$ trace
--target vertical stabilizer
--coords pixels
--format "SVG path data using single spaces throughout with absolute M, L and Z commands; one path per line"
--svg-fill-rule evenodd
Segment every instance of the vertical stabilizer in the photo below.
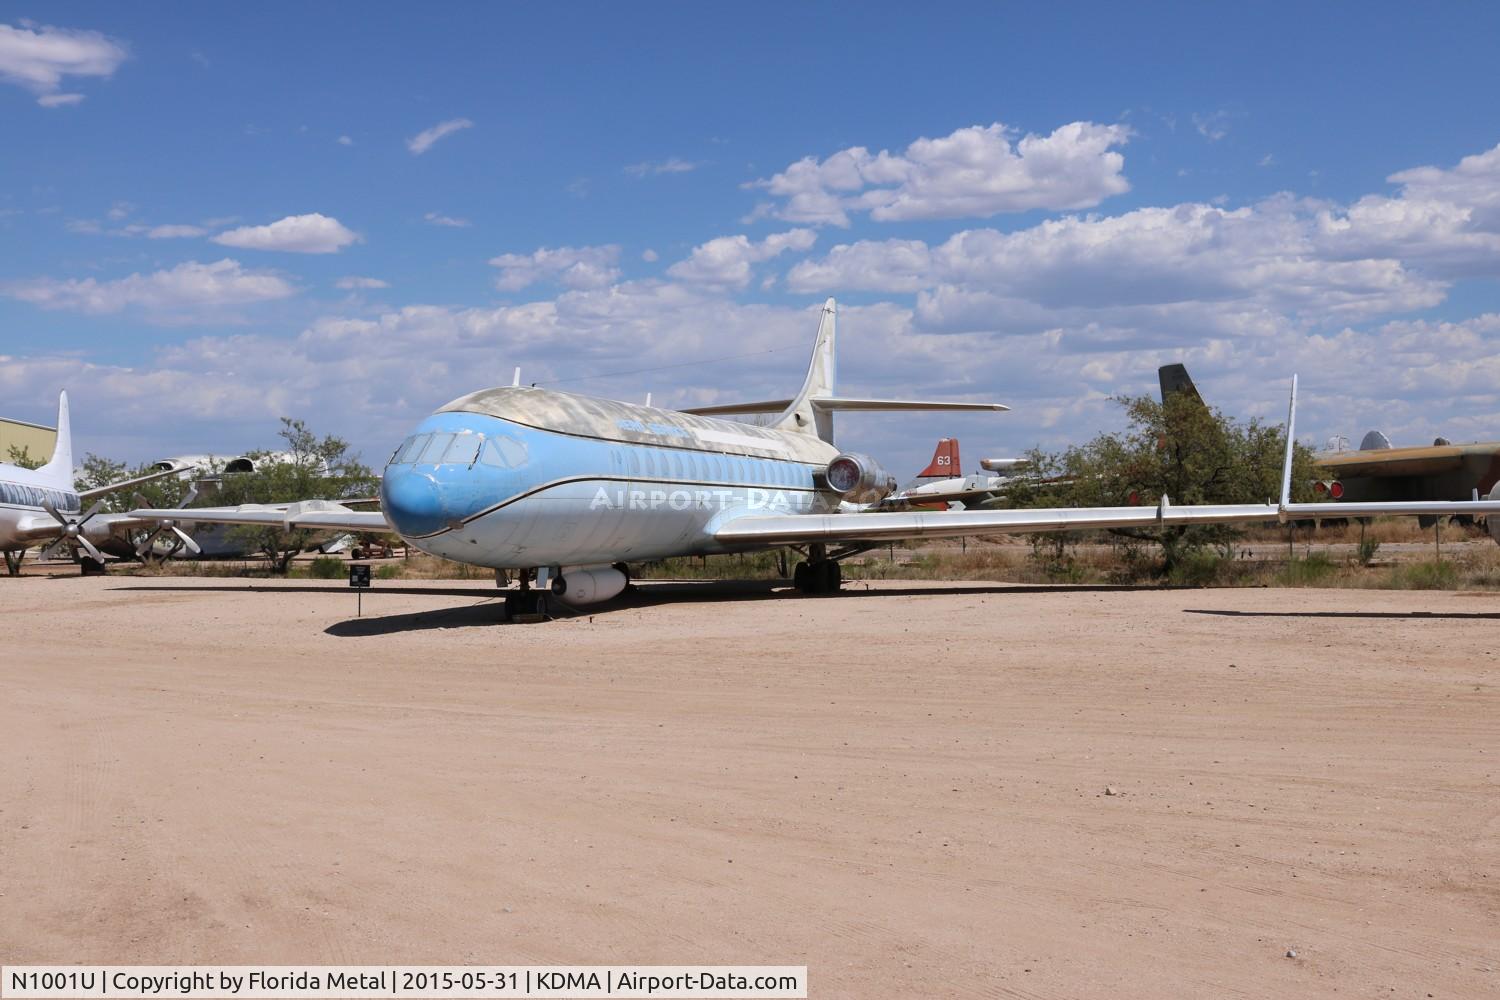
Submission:
M 959 441 L 955 438 L 945 438 L 939 440 L 931 461 L 927 467 L 917 474 L 917 478 L 954 478 L 962 475 L 959 454 Z
M 39 475 L 46 476 L 65 490 L 72 490 L 74 482 L 74 469 L 67 394 L 65 390 L 60 393 L 56 432 L 56 443 L 51 459 L 37 471 Z
M 830 410 L 815 408 L 810 400 L 821 397 L 830 397 L 834 394 L 836 361 L 835 346 L 837 306 L 834 298 L 829 298 L 823 306 L 820 323 L 807 375 L 799 394 L 770 426 L 778 430 L 800 432 L 816 436 L 831 444 L 833 440 L 833 416 Z
M 1202 403 L 1202 397 L 1184 365 L 1179 363 L 1161 366 L 1158 370 L 1161 400 L 1164 404 L 1171 395 L 1185 395 Z

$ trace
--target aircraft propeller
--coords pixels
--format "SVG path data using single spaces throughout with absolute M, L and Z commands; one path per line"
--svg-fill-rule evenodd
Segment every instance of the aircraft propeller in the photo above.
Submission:
M 103 554 L 83 533 L 83 525 L 106 506 L 104 499 L 95 503 L 77 519 L 71 518 L 60 513 L 50 501 L 44 501 L 42 506 L 62 527 L 61 536 L 48 547 L 48 551 L 65 544 L 84 549 L 94 561 L 102 564 L 104 560 Z
M 191 536 L 180 527 L 180 522 L 176 519 L 165 519 L 157 522 L 155 529 L 151 531 L 135 549 L 136 556 L 144 562 L 148 561 L 157 537 L 170 533 L 176 537 L 171 548 L 161 559 L 170 559 L 185 546 L 193 555 L 201 554 L 201 548 Z M 197 496 L 197 488 L 195 484 L 175 507 L 180 509 L 188 506 Z M 145 498 L 138 495 L 134 498 L 136 507 L 145 507 L 149 505 Z

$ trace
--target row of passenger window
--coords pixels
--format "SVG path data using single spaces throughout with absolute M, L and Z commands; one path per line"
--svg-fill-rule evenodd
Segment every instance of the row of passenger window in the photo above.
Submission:
M 631 475 L 692 481 L 766 485 L 805 488 L 809 485 L 807 467 L 784 462 L 697 452 L 640 448 L 630 448 L 625 453 L 625 470 Z
M 407 438 L 393 454 L 388 464 L 458 464 L 471 466 L 477 463 L 504 468 L 518 468 L 527 462 L 527 450 L 525 444 L 518 440 L 501 435 L 491 436 L 466 431 L 457 433 L 434 433 L 417 435 Z
M 0 483 L 0 503 L 37 507 L 41 507 L 45 500 L 61 511 L 80 511 L 80 497 L 75 493 L 46 488 L 8 483 Z

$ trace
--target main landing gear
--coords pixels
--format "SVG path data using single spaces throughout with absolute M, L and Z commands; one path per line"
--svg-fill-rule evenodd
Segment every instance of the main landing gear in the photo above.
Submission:
M 800 592 L 811 595 L 836 594 L 841 587 L 842 577 L 840 565 L 836 559 L 828 558 L 825 546 L 815 543 L 808 550 L 808 560 L 796 563 L 793 573 L 793 584 Z

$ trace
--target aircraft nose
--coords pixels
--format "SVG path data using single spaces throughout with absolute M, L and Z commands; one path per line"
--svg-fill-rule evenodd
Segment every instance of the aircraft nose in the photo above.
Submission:
M 430 476 L 417 473 L 409 467 L 389 467 L 383 477 L 381 490 L 383 509 L 388 519 L 400 534 L 407 536 L 421 536 L 431 534 L 446 527 L 449 517 L 438 485 Z

